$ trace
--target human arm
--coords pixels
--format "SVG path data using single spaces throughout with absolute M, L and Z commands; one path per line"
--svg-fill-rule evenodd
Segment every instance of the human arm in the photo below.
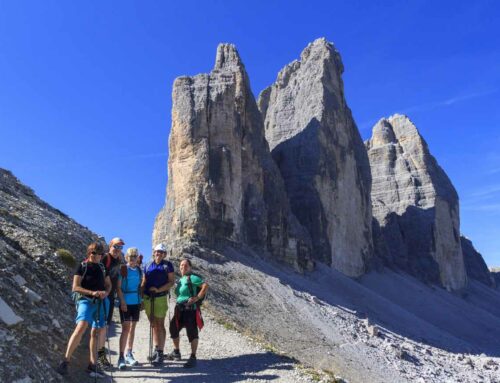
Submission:
M 208 283 L 204 282 L 203 282 L 200 287 L 200 290 L 196 296 L 190 298 L 187 303 L 189 305 L 191 305 L 197 302 L 203 298 L 205 296 L 209 286 Z
M 100 295 L 105 293 L 105 291 L 94 291 L 86 289 L 81 286 L 82 276 L 78 275 L 74 275 L 72 289 L 73 292 L 81 293 L 79 294 L 95 297 L 99 297 Z

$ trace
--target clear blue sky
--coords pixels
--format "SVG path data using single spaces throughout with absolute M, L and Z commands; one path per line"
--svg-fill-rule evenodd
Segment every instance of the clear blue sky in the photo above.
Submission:
M 216 47 L 219 42 L 235 42 L 246 65 L 255 95 L 274 81 L 280 68 L 297 57 L 307 43 L 322 35 L 335 43 L 343 58 L 346 96 L 364 139 L 370 137 L 372 125 L 380 118 L 398 112 L 408 114 L 423 134 L 432 151 L 455 185 L 461 200 L 462 233 L 471 238 L 490 266 L 500 264 L 500 1 L 272 1 L 138 1 L 11 1 L 0 1 L 0 166 L 9 169 L 42 198 L 107 239 L 117 234 L 149 255 L 154 217 L 164 203 L 167 174 L 167 143 L 170 126 L 171 87 L 175 77 L 209 71 L 213 65 Z

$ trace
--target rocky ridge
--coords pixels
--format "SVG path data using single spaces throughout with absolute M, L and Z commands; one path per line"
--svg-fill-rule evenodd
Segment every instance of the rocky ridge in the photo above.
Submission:
M 59 256 L 54 253 L 58 249 L 68 249 L 78 260 L 84 258 L 86 247 L 90 242 L 99 239 L 96 235 L 67 216 L 38 198 L 32 190 L 24 185 L 8 171 L 0 168 L 0 349 L 0 362 L 2 366 L 0 374 L 0 382 L 11 382 L 25 378 L 22 382 L 59 381 L 61 377 L 52 369 L 60 359 L 73 324 L 74 316 L 74 307 L 69 298 L 71 275 L 71 269 L 64 265 Z
M 462 250 L 464 258 L 465 266 L 468 278 L 476 280 L 488 286 L 493 287 L 497 286 L 497 282 L 496 282 L 494 277 L 488 268 L 482 256 L 474 247 L 470 239 L 464 236 L 460 236 Z
M 359 276 L 366 272 L 373 253 L 371 226 L 372 216 L 370 198 L 371 177 L 368 158 L 363 143 L 344 96 L 342 74 L 344 69 L 339 53 L 332 44 L 324 39 L 317 39 L 306 47 L 298 60 L 287 65 L 279 73 L 276 82 L 262 92 L 259 98 L 259 105 L 264 121 L 266 139 L 285 182 L 287 195 L 293 212 L 311 235 L 315 258 L 350 276 Z
M 386 265 L 396 267 L 430 283 L 441 284 L 449 290 L 459 290 L 465 288 L 467 280 L 460 237 L 459 204 L 458 196 L 450 180 L 430 152 L 426 143 L 415 126 L 405 115 L 394 115 L 387 119 L 382 119 L 374 126 L 372 137 L 366 143 L 373 179 L 371 196 L 373 209 L 375 241 L 378 255 L 385 260 Z

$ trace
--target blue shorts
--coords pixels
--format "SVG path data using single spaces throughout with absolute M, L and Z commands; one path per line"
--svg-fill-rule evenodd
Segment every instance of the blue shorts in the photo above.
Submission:
M 91 300 L 83 298 L 77 302 L 77 313 L 75 321 L 77 323 L 81 321 L 85 321 L 92 325 L 93 328 L 103 328 L 106 324 L 106 318 L 108 314 L 109 310 L 109 300 L 105 299 L 101 301 L 100 306 L 98 303 L 98 301 L 94 302 Z M 99 318 L 97 318 L 97 314 L 98 306 L 99 306 Z

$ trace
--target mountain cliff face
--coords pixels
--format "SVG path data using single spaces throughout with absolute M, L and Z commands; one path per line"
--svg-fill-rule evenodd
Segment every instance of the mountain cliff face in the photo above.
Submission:
M 492 287 L 496 286 L 495 280 L 493 276 L 490 272 L 482 256 L 474 247 L 472 243 L 467 237 L 461 236 L 460 239 L 464 258 L 465 266 L 468 278 L 476 280 L 488 286 Z
M 0 169 L 0 346 L 0 362 L 2 367 L 0 374 L 0 382 L 11 382 L 28 377 L 37 382 L 60 379 L 52 367 L 59 362 L 69 335 L 74 325 L 74 306 L 69 298 L 72 268 L 65 266 L 55 253 L 56 249 L 65 249 L 71 252 L 78 262 L 85 256 L 86 248 L 89 243 L 98 239 L 96 235 L 38 198 L 31 189 L 22 184 L 8 171 Z M 87 360 L 83 357 L 82 364 Z
M 292 210 L 302 225 L 308 229 L 312 239 L 315 258 L 350 276 L 359 276 L 365 272 L 373 251 L 371 228 L 372 215 L 370 201 L 370 174 L 369 163 L 363 143 L 345 100 L 342 79 L 343 65 L 339 54 L 333 45 L 324 39 L 318 39 L 306 47 L 298 61 L 291 62 L 281 70 L 275 83 L 261 93 L 259 100 L 259 106 L 264 118 L 265 134 L 274 158 L 283 177 Z
M 450 180 L 429 151 L 428 146 L 413 124 L 406 116 L 395 115 L 387 119 L 381 119 L 374 127 L 371 139 L 366 142 L 372 173 L 372 200 L 377 252 L 389 265 L 402 269 L 419 278 L 434 283 L 440 283 L 450 290 L 460 290 L 466 286 L 467 280 L 460 237 L 458 196 Z
M 175 79 L 173 90 L 172 125 L 169 144 L 169 179 L 166 204 L 157 217 L 153 237 L 154 243 L 163 242 L 170 244 L 193 241 L 202 245 L 213 246 L 220 243 L 244 244 L 266 250 L 276 258 L 299 268 L 311 268 L 309 235 L 292 214 L 288 204 L 282 179 L 276 166 L 271 157 L 265 137 L 261 116 L 251 91 L 248 76 L 236 48 L 229 44 L 222 44 L 218 46 L 215 66 L 211 73 Z

